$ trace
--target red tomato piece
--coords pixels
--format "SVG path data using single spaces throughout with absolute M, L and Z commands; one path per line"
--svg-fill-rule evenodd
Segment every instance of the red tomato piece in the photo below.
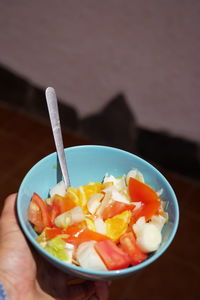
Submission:
M 112 241 L 107 239 L 108 240 L 101 241 L 94 244 L 94 247 L 96 251 L 103 261 L 109 270 L 115 270 L 127 268 L 130 265 L 131 261 L 129 255 L 126 253 L 121 249 Z
M 50 205 L 49 208 L 50 217 L 52 224 L 53 224 L 56 217 L 61 213 L 60 210 L 60 209 L 56 204 L 52 203 L 51 207 Z
M 65 229 L 67 234 L 70 234 L 68 235 L 73 236 L 77 235 L 86 228 L 86 226 L 84 222 L 79 222 L 81 223 L 78 223 L 71 225 L 66 229 Z
M 129 233 L 125 233 L 120 239 L 120 245 L 123 250 L 128 254 L 131 259 L 131 263 L 132 265 L 136 265 L 140 263 L 146 259 L 147 258 L 147 254 L 142 252 L 136 243 L 136 240 L 134 235 L 133 232 L 127 232 Z
M 31 200 L 28 210 L 28 219 L 34 226 L 35 231 L 39 233 L 41 233 L 44 228 L 43 222 L 42 219 L 42 215 L 40 210 L 38 206 L 32 201 Z
M 33 194 L 30 205 L 29 204 L 28 214 L 28 218 L 30 222 L 34 225 L 37 232 L 39 233 L 46 227 L 51 227 L 52 225 L 48 209 L 47 205 L 37 193 L 33 193 Z
M 49 207 L 50 213 L 51 222 L 53 223 L 55 218 L 59 215 L 75 207 L 75 203 L 70 199 L 68 199 L 59 195 L 55 195 L 53 196 L 52 205 Z
M 101 241 L 109 239 L 108 237 L 100 233 L 90 230 L 86 228 L 79 236 L 82 240 L 82 241 L 86 242 L 87 241 L 93 240 L 97 241 Z
M 132 211 L 132 215 L 129 223 L 129 227 L 136 223 L 139 218 L 143 216 L 143 210 L 142 212 L 143 208 L 143 204 L 142 203 L 141 207 L 138 208 Z M 146 221 L 146 218 L 145 219 Z
M 45 232 L 46 238 L 47 240 L 51 240 L 52 239 L 58 235 L 62 234 L 66 234 L 66 230 L 65 230 L 61 228 L 58 228 L 55 227 L 51 228 L 45 228 Z
M 142 202 L 142 203 L 141 207 L 137 209 L 132 211 L 132 215 L 131 222 L 129 223 L 134 224 L 140 217 L 144 216 L 146 221 L 149 221 L 153 215 L 157 214 L 159 211 L 161 206 L 161 202 L 156 192 L 149 186 L 133 178 L 129 178 L 129 184 L 128 189 L 129 187 L 129 193 L 130 197 L 133 202 Z
M 74 202 L 71 199 L 63 197 L 59 195 L 55 195 L 53 198 L 53 204 L 58 206 L 60 210 L 60 213 L 63 213 L 75 207 L 76 206 Z
M 157 214 L 159 210 L 160 206 L 160 202 L 158 201 L 152 201 L 154 202 L 145 203 L 141 205 L 141 207 L 132 211 L 132 216 L 130 221 L 130 225 L 132 225 L 136 223 L 136 222 L 139 218 L 144 216 L 147 223 L 152 217 L 152 216 Z
M 78 247 L 81 243 L 89 241 L 102 241 L 110 238 L 104 235 L 94 231 L 90 230 L 86 228 L 78 232 L 77 232 L 73 235 L 72 235 L 66 239 L 64 239 L 66 242 L 71 243 L 75 246 Z M 66 233 L 68 232 L 66 229 Z
M 146 221 L 149 221 L 153 215 L 157 214 L 157 213 L 159 209 L 161 204 L 160 201 L 154 201 L 147 203 L 142 206 L 142 210 L 140 214 L 141 216 L 145 216 Z
M 46 202 L 44 202 L 40 196 L 36 193 L 34 193 L 32 199 L 33 202 L 40 208 L 42 216 L 42 220 L 43 220 L 44 227 L 47 227 L 52 225 L 50 219 L 48 208 Z
M 114 217 L 114 216 L 123 212 L 127 210 L 131 210 L 130 211 L 134 209 L 135 205 L 131 204 L 127 204 L 122 202 L 117 201 L 113 201 L 113 202 L 109 204 L 109 205 L 105 207 L 101 215 L 104 220 L 110 218 Z
M 129 180 L 128 188 L 130 197 L 133 202 L 141 202 L 145 203 L 155 201 L 159 201 L 159 198 L 157 194 L 150 186 L 131 177 Z

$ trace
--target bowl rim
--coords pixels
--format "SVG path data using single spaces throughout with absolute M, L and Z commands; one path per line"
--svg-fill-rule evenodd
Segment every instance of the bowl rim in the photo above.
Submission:
M 164 181 L 167 188 L 172 197 L 175 210 L 175 219 L 173 224 L 172 231 L 165 244 L 159 251 L 152 254 L 146 260 L 139 264 L 135 266 L 130 266 L 129 268 L 118 270 L 94 271 L 77 266 L 69 264 L 53 256 L 40 246 L 30 233 L 26 225 L 21 212 L 20 207 L 20 200 L 22 195 L 22 191 L 27 179 L 30 175 L 33 169 L 37 168 L 41 164 L 46 160 L 58 154 L 56 152 L 51 153 L 42 158 L 31 167 L 22 180 L 18 191 L 16 205 L 18 220 L 23 232 L 28 239 L 35 248 L 45 256 L 53 263 L 58 265 L 63 268 L 67 271 L 68 269 L 74 271 L 76 274 L 79 273 L 87 275 L 91 276 L 98 276 L 104 278 L 111 277 L 114 279 L 115 275 L 116 278 L 130 275 L 132 273 L 141 270 L 149 265 L 153 262 L 157 260 L 166 250 L 169 247 L 173 240 L 177 231 L 179 222 L 179 207 L 177 199 L 174 191 L 170 184 L 163 174 L 155 167 L 147 161 L 139 156 L 125 150 L 113 147 L 108 146 L 96 145 L 84 145 L 68 147 L 64 149 L 65 153 L 69 151 L 74 151 L 81 149 L 89 149 L 91 148 L 102 149 L 119 152 L 133 156 L 136 160 L 140 161 L 145 165 L 154 171 Z

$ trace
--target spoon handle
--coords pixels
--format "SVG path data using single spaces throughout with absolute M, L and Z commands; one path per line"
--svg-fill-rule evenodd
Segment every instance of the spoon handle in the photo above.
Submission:
M 49 86 L 46 90 L 46 98 L 51 124 L 52 129 L 56 148 L 60 165 L 62 173 L 63 179 L 67 188 L 70 186 L 70 182 L 67 167 L 64 151 L 63 141 L 62 136 L 60 122 L 58 107 L 58 104 L 55 89 Z

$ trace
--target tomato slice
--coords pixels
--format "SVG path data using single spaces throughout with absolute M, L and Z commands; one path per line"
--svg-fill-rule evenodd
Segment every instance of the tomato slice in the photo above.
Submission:
M 132 214 L 131 219 L 129 224 L 131 225 L 135 224 L 140 217 L 145 217 L 146 222 L 148 222 L 152 217 L 152 216 L 157 214 L 159 210 L 160 206 L 160 202 L 158 201 L 153 201 L 155 202 L 146 203 L 141 205 L 141 207 L 132 211 Z
M 82 223 L 74 224 L 70 226 L 66 229 L 54 227 L 50 228 L 45 228 L 45 231 L 46 239 L 49 240 L 55 237 L 60 234 L 66 234 L 70 236 L 69 239 L 77 238 L 80 233 L 86 228 L 84 222 L 80 222 Z
M 142 207 L 141 216 L 145 216 L 146 221 L 149 221 L 153 215 L 157 214 L 157 213 L 159 209 L 161 204 L 160 201 L 153 201 L 143 205 Z
M 49 207 L 50 215 L 51 222 L 53 223 L 56 217 L 61 214 L 75 207 L 75 203 L 71 200 L 56 194 L 55 196 L 54 194 L 52 201 L 52 205 Z
M 145 203 L 159 200 L 159 198 L 156 192 L 148 185 L 144 183 L 139 181 L 136 179 L 131 177 L 129 180 L 128 188 L 130 197 L 133 202 L 141 202 Z
M 161 206 L 161 202 L 156 192 L 149 186 L 133 178 L 130 178 L 129 181 L 129 187 L 128 185 L 129 193 L 130 197 L 133 202 L 140 202 L 142 203 L 140 208 L 133 210 L 132 213 L 131 224 L 134 224 L 140 217 L 144 216 L 146 221 L 150 220 L 152 216 L 158 213 Z
M 73 236 L 77 235 L 86 228 L 86 226 L 84 222 L 79 222 L 81 223 L 78 223 L 71 225 L 67 228 L 65 229 L 67 234 L 71 235 L 69 236 Z
M 54 223 L 54 221 L 56 217 L 60 214 L 60 208 L 55 204 L 53 202 L 51 206 L 49 206 L 49 210 L 50 218 L 53 225 Z
M 70 198 L 63 197 L 59 195 L 54 195 L 53 200 L 53 204 L 58 206 L 60 210 L 60 213 L 63 213 L 75 207 L 76 205 L 73 200 L 69 199 Z
M 37 233 L 41 233 L 44 228 L 43 222 L 42 220 L 42 216 L 40 208 L 32 201 L 31 201 L 28 208 L 28 219 L 34 226 L 34 228 Z
M 45 232 L 46 238 L 47 240 L 51 240 L 52 239 L 58 235 L 62 234 L 66 234 L 66 230 L 65 230 L 61 228 L 58 228 L 55 227 L 51 228 L 45 228 Z
M 77 232 L 73 235 L 72 235 L 66 239 L 64 239 L 66 242 L 71 243 L 75 246 L 78 247 L 81 243 L 89 241 L 103 241 L 109 239 L 108 237 L 104 235 L 94 231 L 90 230 L 86 228 L 84 229 L 83 229 L 78 232 Z M 66 232 L 67 233 L 68 233 L 67 229 Z
M 32 199 L 33 202 L 40 208 L 42 216 L 42 220 L 43 220 L 44 227 L 48 227 L 49 225 L 49 228 L 52 224 L 51 223 L 49 214 L 47 205 L 37 193 L 34 193 Z
M 37 193 L 33 193 L 33 194 L 30 205 L 29 204 L 28 214 L 28 218 L 30 222 L 34 225 L 37 232 L 39 233 L 46 227 L 51 227 L 52 225 L 47 205 Z
M 113 242 L 112 241 L 107 239 L 108 240 L 101 241 L 94 244 L 94 247 L 96 251 L 103 261 L 108 269 L 111 270 L 115 270 L 127 268 L 130 265 L 131 261 L 129 255 L 126 253 L 121 249 Z
M 87 228 L 80 234 L 79 238 L 80 237 L 82 240 L 82 241 L 86 242 L 87 241 L 93 240 L 96 241 L 101 241 L 110 239 L 106 236 L 100 233 L 94 231 Z
M 136 243 L 136 240 L 134 235 L 133 232 L 127 232 L 129 233 L 125 233 L 120 239 L 120 245 L 123 250 L 128 254 L 131 259 L 131 263 L 132 265 L 136 265 L 140 263 L 146 259 L 147 258 L 147 254 L 142 252 Z
M 114 216 L 123 212 L 127 210 L 131 210 L 130 211 L 134 209 L 135 205 L 131 204 L 129 204 L 117 201 L 114 201 L 111 203 L 103 209 L 102 215 L 101 215 L 104 220 L 110 218 L 114 217 Z

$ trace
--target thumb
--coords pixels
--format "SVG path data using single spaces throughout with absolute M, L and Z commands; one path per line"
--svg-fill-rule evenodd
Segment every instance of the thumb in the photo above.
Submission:
M 4 205 L 1 216 L 1 223 L 7 222 L 16 223 L 15 210 L 15 205 L 17 194 L 15 193 L 16 194 L 12 194 L 7 197 L 4 202 Z
M 4 243 L 13 241 L 20 240 L 24 238 L 18 225 L 15 210 L 15 206 L 17 194 L 10 194 L 5 200 L 0 220 L 0 241 L 3 241 Z

